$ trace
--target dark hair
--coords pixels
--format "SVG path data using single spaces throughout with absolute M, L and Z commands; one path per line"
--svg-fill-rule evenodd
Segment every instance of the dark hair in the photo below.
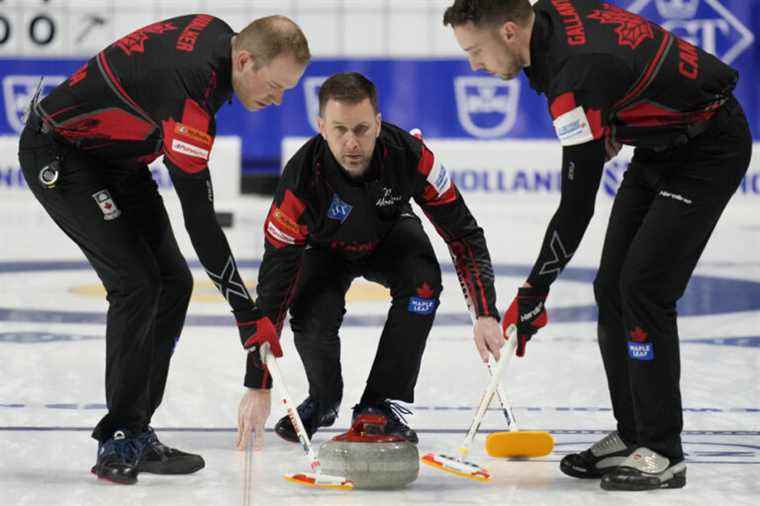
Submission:
M 285 16 L 276 15 L 258 19 L 252 22 L 236 35 L 234 45 L 236 50 L 246 50 L 256 56 L 256 69 L 267 65 L 274 59 L 283 54 L 291 55 L 298 64 L 305 65 L 310 61 L 311 56 L 306 37 L 297 24 Z
M 529 0 L 455 0 L 453 5 L 447 8 L 444 14 L 443 21 L 444 25 L 458 26 L 471 22 L 477 27 L 499 25 L 509 21 L 522 25 L 529 20 L 533 11 Z
M 322 115 L 326 104 L 330 99 L 351 104 L 355 104 L 368 98 L 373 107 L 374 111 L 378 113 L 378 104 L 377 91 L 375 86 L 371 81 L 361 74 L 356 72 L 345 72 L 332 75 L 324 82 L 320 88 L 318 96 L 319 100 L 319 114 Z

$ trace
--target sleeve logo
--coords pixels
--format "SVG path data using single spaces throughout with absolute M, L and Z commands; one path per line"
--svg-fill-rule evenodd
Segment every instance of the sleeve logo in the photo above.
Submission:
M 557 135 L 562 146 L 571 146 L 585 143 L 594 140 L 594 138 L 589 121 L 582 106 L 579 106 L 566 113 L 561 115 L 554 120 L 553 124 Z
M 296 241 L 294 237 L 282 231 L 270 220 L 267 224 L 267 233 L 279 242 L 291 245 L 295 245 Z
M 174 131 L 177 136 L 180 136 L 206 147 L 210 146 L 212 142 L 212 139 L 210 135 L 202 131 L 182 123 L 176 123 L 175 126 Z
M 432 169 L 430 171 L 427 177 L 427 182 L 434 187 L 438 195 L 442 195 L 451 188 L 451 180 L 448 172 L 445 167 L 441 164 L 437 158 L 435 158 Z
M 201 148 L 186 142 L 182 141 L 178 139 L 172 139 L 172 150 L 180 154 L 184 154 L 184 155 L 205 160 L 209 160 L 209 150 Z
M 301 235 L 301 232 L 297 223 L 293 220 L 280 209 L 276 207 L 272 215 L 272 219 L 282 228 L 296 235 Z

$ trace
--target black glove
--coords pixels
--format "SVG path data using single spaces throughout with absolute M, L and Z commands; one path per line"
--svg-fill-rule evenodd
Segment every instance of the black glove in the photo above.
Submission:
M 505 336 L 508 340 L 507 331 L 510 325 L 516 325 L 518 338 L 516 355 L 520 357 L 524 356 L 526 344 L 537 331 L 548 323 L 548 315 L 545 308 L 545 302 L 548 295 L 548 289 L 539 289 L 531 287 L 521 287 L 502 319 L 502 326 Z

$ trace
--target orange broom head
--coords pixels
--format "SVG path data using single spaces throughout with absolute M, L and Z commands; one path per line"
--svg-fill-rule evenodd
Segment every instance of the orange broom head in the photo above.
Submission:
M 466 461 L 457 457 L 442 454 L 428 453 L 421 458 L 422 463 L 434 468 L 451 474 L 457 476 L 481 482 L 486 482 L 490 480 L 490 475 L 488 471 L 474 463 Z
M 539 457 L 547 455 L 551 452 L 554 446 L 554 440 L 550 433 L 543 431 L 518 431 L 508 432 L 496 432 L 488 435 L 486 441 L 486 451 L 490 457 Z
M 283 476 L 286 480 L 297 484 L 311 487 L 338 490 L 352 490 L 354 487 L 354 483 L 342 477 L 326 475 L 319 475 L 312 473 L 296 473 Z

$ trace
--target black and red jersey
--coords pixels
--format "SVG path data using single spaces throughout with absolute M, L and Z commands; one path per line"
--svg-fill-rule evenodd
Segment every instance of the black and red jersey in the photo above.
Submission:
M 309 140 L 287 163 L 279 183 L 274 200 L 264 224 L 265 252 L 259 275 L 257 303 L 280 329 L 288 309 L 298 275 L 304 248 L 327 248 L 351 261 L 358 261 L 374 252 L 399 219 L 415 216 L 409 201 L 414 199 L 433 224 L 448 246 L 466 298 L 475 315 L 499 317 L 495 304 L 494 275 L 483 231 L 471 214 L 446 169 L 422 141 L 392 124 L 384 122 L 366 175 L 360 179 L 351 178 L 334 158 L 325 140 L 318 135 Z
M 656 24 L 612 4 L 589 0 L 539 0 L 534 6 L 536 17 L 530 45 L 531 65 L 525 71 L 533 88 L 547 96 L 557 135 L 564 146 L 576 145 L 608 136 L 624 144 L 657 149 L 686 142 L 691 130 L 710 119 L 721 105 L 730 98 L 739 74 L 714 56 L 675 36 Z
M 224 102 L 231 98 L 231 39 L 234 33 L 224 21 L 209 15 L 199 14 L 177 17 L 154 23 L 121 38 L 97 54 L 54 90 L 37 105 L 36 112 L 54 132 L 81 150 L 120 166 L 143 166 L 163 154 L 168 163 L 187 173 L 196 173 L 205 169 L 212 148 L 215 132 L 214 115 Z
M 227 241 L 214 212 L 212 187 L 208 164 L 215 136 L 215 113 L 232 95 L 231 41 L 234 34 L 230 27 L 220 19 L 202 13 L 172 18 L 148 25 L 116 41 L 92 58 L 36 105 L 34 111 L 57 138 L 93 158 L 93 170 L 103 170 L 104 174 L 127 174 L 134 170 L 144 170 L 147 164 L 162 155 L 181 203 L 185 225 L 195 250 L 207 273 L 235 311 L 253 310 L 253 302 L 241 278 Z

